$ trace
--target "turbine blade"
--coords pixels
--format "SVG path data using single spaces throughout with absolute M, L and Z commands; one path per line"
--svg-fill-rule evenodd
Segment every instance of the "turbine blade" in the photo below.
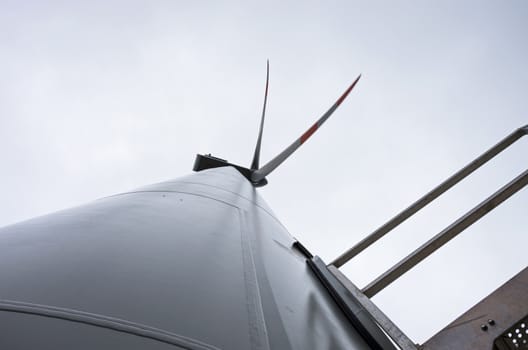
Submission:
M 264 124 L 267 100 L 269 80 L 269 60 L 267 60 L 267 68 L 266 81 L 264 101 L 261 119 L 260 124 L 259 132 L 256 146 L 253 159 L 251 166 L 251 170 L 256 170 L 259 168 L 259 164 L 261 144 Z
M 322 115 L 311 127 L 289 146 L 283 151 L 261 168 L 253 172 L 251 177 L 253 182 L 258 182 L 262 180 L 281 164 L 304 143 L 309 139 L 322 124 L 326 121 L 345 99 L 357 83 L 361 76 L 360 74 L 353 83 L 348 88 L 330 108 L 327 112 Z

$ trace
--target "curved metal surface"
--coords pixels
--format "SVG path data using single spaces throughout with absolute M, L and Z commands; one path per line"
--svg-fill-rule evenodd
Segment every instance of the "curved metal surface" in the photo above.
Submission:
M 150 339 L 191 350 L 219 350 L 216 347 L 185 337 L 148 326 L 127 321 L 95 314 L 68 309 L 53 307 L 42 305 L 5 300 L 0 300 L 0 311 L 39 316 L 74 322 L 102 328 Z
M 295 241 L 281 224 L 250 183 L 234 168 L 227 167 L 207 170 L 179 179 L 144 187 L 134 191 L 101 199 L 86 205 L 37 218 L 0 229 L 0 298 L 89 314 L 155 329 L 161 334 L 175 334 L 221 349 L 368 349 L 367 344 L 351 325 L 306 264 L 306 257 L 292 246 Z M 99 338 L 86 342 L 100 348 L 163 348 L 170 345 L 105 329 L 47 317 L 0 311 L 0 323 L 9 325 L 9 331 L 0 338 L 1 348 L 30 347 L 79 347 L 85 336 Z M 60 344 L 61 333 L 69 340 Z

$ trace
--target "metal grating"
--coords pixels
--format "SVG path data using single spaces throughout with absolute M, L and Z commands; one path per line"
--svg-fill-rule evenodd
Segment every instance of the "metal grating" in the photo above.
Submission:
M 528 350 L 528 315 L 507 330 L 495 340 L 494 345 L 494 349 L 501 350 L 511 349 L 520 350 Z

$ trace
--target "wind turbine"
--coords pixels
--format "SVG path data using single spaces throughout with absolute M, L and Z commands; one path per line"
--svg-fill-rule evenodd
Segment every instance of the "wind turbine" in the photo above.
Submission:
M 197 155 L 193 174 L 103 198 L 87 204 L 0 228 L 0 348 L 5 349 L 62 349 L 245 349 L 393 349 L 416 350 L 423 347 L 414 344 L 369 298 L 528 183 L 528 171 L 526 171 L 364 289 L 359 289 L 340 272 L 338 268 L 528 132 L 528 125 L 516 131 L 328 265 L 312 254 L 290 234 L 255 189 L 268 183 L 267 177 L 313 135 L 344 101 L 359 81 L 359 75 L 329 109 L 297 139 L 267 163 L 259 166 L 269 84 L 269 65 L 268 61 L 264 101 L 255 151 L 249 168 L 209 155 Z M 521 302 L 519 310 L 488 321 L 478 335 L 466 338 L 507 346 L 518 342 L 510 336 L 526 325 L 521 318 L 528 304 Z M 476 348 L 451 335 L 455 324 L 424 345 L 424 349 L 443 349 L 445 345 L 459 349 Z M 517 281 L 528 280 L 528 273 L 524 273 L 512 284 L 506 285 L 506 295 L 517 295 L 520 300 L 526 297 L 526 288 L 515 288 Z M 465 315 L 462 324 L 466 326 L 482 320 Z M 507 305 L 501 296 L 492 300 L 491 305 Z

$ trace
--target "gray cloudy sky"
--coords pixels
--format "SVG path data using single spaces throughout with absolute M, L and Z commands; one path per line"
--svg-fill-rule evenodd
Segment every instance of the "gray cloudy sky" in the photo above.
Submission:
M 87 202 L 100 197 L 190 173 L 195 153 L 210 153 L 249 166 L 255 142 L 263 94 L 266 58 L 271 62 L 270 94 L 261 161 L 267 161 L 292 141 L 324 112 L 360 72 L 364 75 L 348 99 L 313 139 L 269 178 L 271 184 L 260 191 L 293 235 L 328 262 L 513 130 L 527 123 L 528 49 L 528 4 L 524 1 L 272 1 L 268 2 L 142 1 L 0 1 L 0 187 L 0 226 Z M 373 299 L 416 342 L 422 342 L 528 264 L 526 229 L 528 193 L 526 188 Z M 528 140 L 521 140 L 514 146 L 345 267 L 348 277 L 361 287 L 526 168 Z

